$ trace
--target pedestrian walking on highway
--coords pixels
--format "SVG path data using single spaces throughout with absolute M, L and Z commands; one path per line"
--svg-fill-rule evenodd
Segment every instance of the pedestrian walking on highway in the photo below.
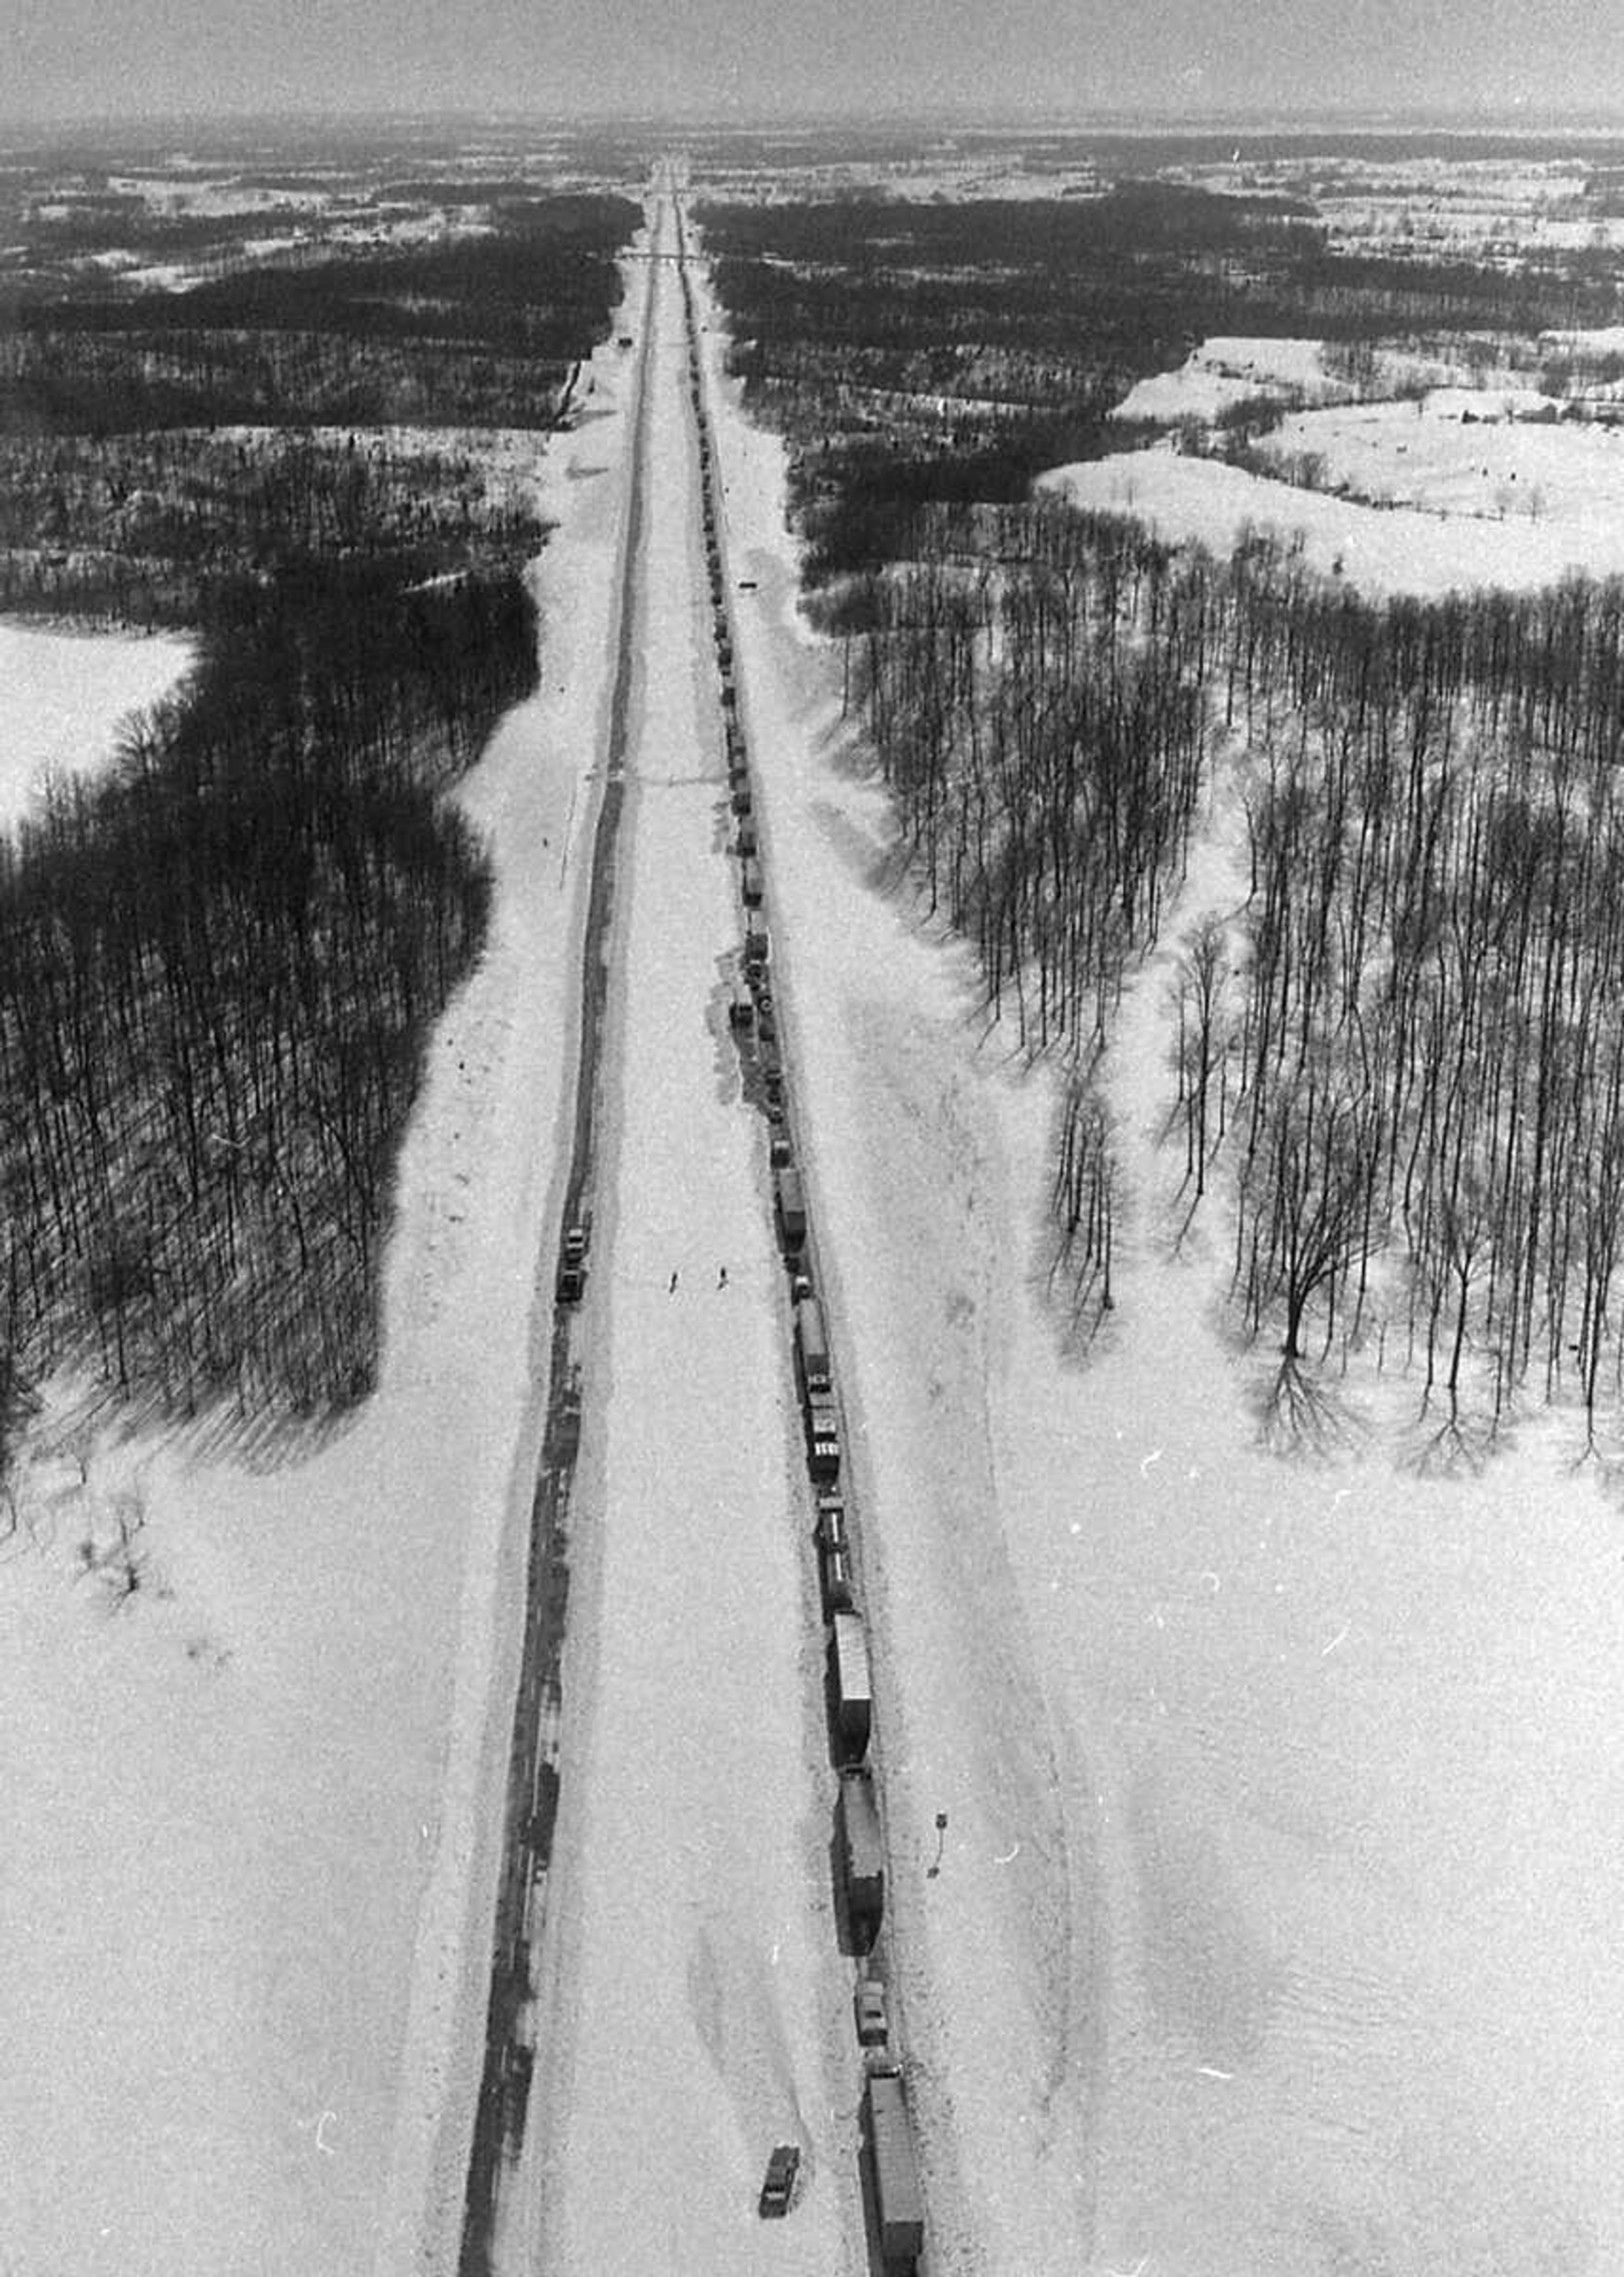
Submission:
M 679 1275 L 677 1270 L 673 1269 L 672 1273 L 668 1288 L 668 1295 L 675 1293 L 678 1285 Z
M 719 1267 L 717 1286 L 718 1290 L 725 1289 L 727 1285 L 727 1270 L 725 1264 Z

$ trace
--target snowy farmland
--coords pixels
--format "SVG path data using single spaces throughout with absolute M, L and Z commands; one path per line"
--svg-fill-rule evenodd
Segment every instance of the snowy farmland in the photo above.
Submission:
M 1131 514 L 1172 543 L 1194 542 L 1226 555 L 1246 533 L 1270 533 L 1312 568 L 1372 592 L 1429 595 L 1485 586 L 1531 590 L 1575 571 L 1602 577 L 1624 574 L 1624 428 L 1562 416 L 1563 403 L 1523 383 L 1469 386 L 1444 357 L 1376 348 L 1355 388 L 1321 341 L 1214 337 L 1199 343 L 1181 365 L 1136 384 L 1114 415 L 1172 429 L 1189 422 L 1207 429 L 1237 402 L 1273 400 L 1287 407 L 1244 468 L 1165 442 L 1052 470 L 1043 481 L 1087 509 Z M 1593 329 L 1546 335 L 1549 346 L 1594 357 L 1616 352 L 1615 332 Z
M 1173 543 L 1195 542 L 1226 555 L 1246 531 L 1272 533 L 1320 574 L 1338 575 L 1369 591 L 1433 595 L 1484 585 L 1529 590 L 1578 570 L 1598 577 L 1624 574 L 1624 430 L 1556 419 L 1555 407 L 1529 390 L 1437 387 L 1415 397 L 1291 411 L 1257 446 L 1263 461 L 1311 473 L 1311 485 L 1160 445 L 1053 470 L 1043 481 L 1089 509 L 1135 515 Z M 1197 394 L 1187 374 L 1170 393 L 1156 380 L 1144 384 L 1157 418 L 1175 418 L 1181 392 L 1221 408 L 1222 374 L 1210 368 L 1210 384 Z

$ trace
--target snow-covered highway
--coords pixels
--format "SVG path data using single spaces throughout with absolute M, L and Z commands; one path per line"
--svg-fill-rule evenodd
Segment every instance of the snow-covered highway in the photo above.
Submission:
M 575 1481 L 559 1799 L 546 1911 L 535 1953 L 536 2076 L 520 2162 L 501 2193 L 490 2265 L 499 2269 L 729 2271 L 861 2267 L 850 1972 L 837 1953 L 829 1864 L 831 1784 L 822 1720 L 818 1613 L 806 1552 L 805 1484 L 788 1369 L 785 1269 L 772 1237 L 765 1123 L 745 1102 L 725 1008 L 742 927 L 698 509 L 698 469 L 672 206 L 662 201 L 656 220 L 641 524 L 622 636 L 635 657 L 626 732 L 590 1276 L 581 1322 L 582 1435 Z M 794 2219 L 766 2230 L 755 2208 L 768 2151 L 780 2139 L 801 2145 Z

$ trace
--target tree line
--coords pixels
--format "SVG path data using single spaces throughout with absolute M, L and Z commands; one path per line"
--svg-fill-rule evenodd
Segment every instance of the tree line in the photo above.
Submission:
M 1052 1193 L 1062 1269 L 1079 1316 L 1109 1309 L 1117 1172 L 1098 1075 L 1128 970 L 1159 933 L 1167 894 L 1181 874 L 1205 777 L 1207 673 L 1218 617 L 1206 564 L 1196 573 L 1127 521 L 1029 506 L 940 511 L 919 532 L 923 558 L 850 582 L 824 621 L 846 640 L 847 704 L 860 715 L 897 807 L 900 834 L 930 908 L 976 942 L 990 1017 L 1009 1019 L 1023 1050 L 1064 1054 L 1070 1071 Z

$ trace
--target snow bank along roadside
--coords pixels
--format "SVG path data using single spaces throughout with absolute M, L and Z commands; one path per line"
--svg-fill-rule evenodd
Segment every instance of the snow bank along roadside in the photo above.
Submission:
M 0 621 L 0 829 L 9 827 L 34 810 L 50 779 L 95 772 L 111 761 L 125 720 L 169 694 L 193 663 L 193 646 L 184 639 L 168 636 L 71 632 Z
M 505 720 L 459 795 L 488 838 L 497 880 L 489 951 L 429 1040 L 424 1085 L 399 1164 L 379 1392 L 315 1459 L 256 1471 L 162 1433 L 126 1440 L 76 1427 L 72 1386 L 59 1386 L 25 1451 L 0 1592 L 0 1699 L 10 1735 L 3 1786 L 9 1824 L 29 1831 L 9 1852 L 0 1914 L 11 1961 L 0 2001 L 8 2058 L 0 2114 L 8 2149 L 0 2216 L 9 2250 L 90 2277 L 214 2277 L 239 2270 L 294 2277 L 414 2267 L 425 2222 L 461 2189 L 455 2144 L 430 2175 L 442 2118 L 451 2143 L 477 2056 L 493 1847 L 505 1746 L 523 1537 L 509 1506 L 527 1500 L 535 1268 L 549 1214 L 572 1009 L 577 882 L 588 823 L 616 526 L 614 419 L 626 354 L 607 346 L 594 359 L 588 417 L 546 446 L 545 494 L 560 526 L 535 574 L 543 618 L 543 686 Z M 120 1538 L 131 1532 L 142 1585 L 122 1607 L 90 1560 Z
M 1347 1449 L 1320 1468 L 1270 1460 L 1256 1447 L 1256 1398 L 1269 1358 L 1234 1350 L 1221 1312 L 1225 1263 L 1195 1241 L 1171 1255 L 1175 1161 L 1162 1155 L 1171 944 L 1138 977 L 1118 1032 L 1112 1081 L 1131 1219 L 1111 1337 L 1082 1368 L 1065 1358 L 1043 1294 L 1052 1079 L 1011 1066 L 996 1032 L 979 1044 L 968 953 L 934 938 L 890 879 L 886 805 L 838 728 L 839 661 L 798 622 L 778 445 L 733 413 L 718 423 L 734 563 L 759 589 L 740 599 L 788 1017 L 806 1093 L 813 1197 L 838 1267 L 842 1379 L 861 1417 L 857 1502 L 877 1667 L 904 2008 L 927 2171 L 934 2271 L 1163 2269 L 1178 2277 L 1328 2277 L 1350 2266 L 1566 2273 L 1624 2266 L 1624 2200 L 1606 2120 L 1624 2088 L 1624 1918 L 1610 1737 L 1624 1708 L 1614 1516 L 1591 1476 L 1569 1473 L 1560 1420 L 1534 1421 L 1480 1479 L 1423 1480 L 1391 1459 L 1391 1415 L 1355 1415 Z M 1446 562 L 1434 516 L 1431 552 L 1371 560 L 1399 586 L 1484 575 L 1482 524 Z M 1165 939 L 1226 895 L 1223 796 Z M 1182 468 L 1195 483 L 1234 472 L 1156 453 L 1107 465 Z M 1218 527 L 1268 519 L 1246 476 Z M 1404 517 L 1342 507 L 1337 535 Z M 930 1877 L 937 1809 L 950 1816 L 941 1874 Z M 1287 492 L 1311 514 L 1341 503 Z
M 605 746 L 621 529 L 626 511 L 636 349 L 613 344 L 629 335 L 641 293 L 641 263 L 623 263 L 623 296 L 578 391 L 579 424 L 548 446 L 539 502 L 558 522 L 535 572 L 543 651 L 539 695 L 512 717 L 465 788 L 465 811 L 489 836 L 498 875 L 489 988 L 497 1038 L 506 1037 L 499 1103 L 483 1146 L 459 1168 L 460 1116 L 453 1093 L 443 1118 L 423 1116 L 425 1198 L 456 1220 L 464 1187 L 488 1240 L 467 1259 L 461 1297 L 474 1316 L 469 1337 L 455 1336 L 475 1380 L 472 1416 L 460 1418 L 471 1453 L 489 1443 L 486 1543 L 467 1562 L 458 1685 L 450 1721 L 448 1838 L 420 1925 L 391 2212 L 399 2235 L 382 2237 L 377 2277 L 405 2265 L 398 2248 L 412 2240 L 423 2269 L 451 2267 L 462 2213 L 469 2128 L 480 2072 L 506 1770 L 552 1292 L 545 1245 L 562 1210 L 577 1038 L 580 943 L 596 802 L 591 778 Z M 431 2123 L 436 2132 L 427 2214 L 415 2203 Z M 448 1348 L 436 1337 L 428 1364 L 438 1376 Z M 416 1319 L 420 1299 L 402 1295 L 402 1317 Z

